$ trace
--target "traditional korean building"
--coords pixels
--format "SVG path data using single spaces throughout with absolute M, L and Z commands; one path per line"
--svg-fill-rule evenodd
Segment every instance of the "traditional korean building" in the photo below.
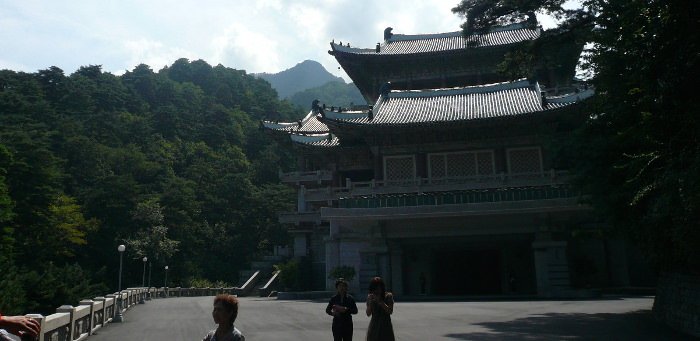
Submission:
M 300 121 L 285 123 L 263 122 L 270 132 L 291 140 L 298 150 L 298 171 L 281 174 L 281 180 L 298 188 L 298 210 L 279 215 L 294 237 L 293 255 L 310 259 L 314 290 L 333 288 L 327 274 L 336 266 L 353 266 L 358 273 L 350 288 L 362 293 L 371 276 L 384 276 L 391 290 L 400 295 L 539 294 L 543 297 L 570 294 L 573 282 L 593 286 L 621 286 L 630 285 L 630 268 L 634 268 L 623 242 L 605 240 L 579 242 L 575 236 L 601 227 L 589 206 L 581 203 L 581 195 L 571 188 L 567 171 L 553 158 L 557 139 L 571 131 L 581 119 L 581 105 L 594 91 L 574 81 L 575 66 L 583 44 L 558 38 L 539 43 L 541 28 L 525 23 L 501 27 L 465 38 L 460 32 L 419 35 L 400 35 L 385 31 L 384 41 L 374 48 L 362 49 L 331 43 L 331 51 L 371 105 L 363 110 L 351 110 L 315 103 L 307 116 Z M 531 79 L 509 80 L 496 70 L 507 53 L 524 44 L 537 44 L 545 61 L 534 63 Z

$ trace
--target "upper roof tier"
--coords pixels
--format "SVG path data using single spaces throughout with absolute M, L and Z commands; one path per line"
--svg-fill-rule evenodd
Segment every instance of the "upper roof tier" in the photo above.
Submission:
M 394 89 L 408 90 L 459 87 L 509 81 L 512 77 L 499 71 L 499 66 L 505 59 L 507 53 L 532 41 L 537 41 L 536 52 L 537 58 L 525 73 L 534 76 L 544 87 L 554 89 L 564 89 L 570 87 L 574 78 L 576 65 L 583 47 L 582 42 L 555 34 L 545 35 L 540 27 L 528 22 L 524 22 L 505 26 L 495 27 L 482 33 L 476 33 L 465 37 L 461 31 L 445 33 L 412 35 L 392 34 L 389 27 L 385 32 L 385 39 L 374 48 L 357 48 L 332 41 L 329 53 L 333 55 L 360 91 L 368 103 L 375 103 L 379 96 L 379 87 L 386 82 L 392 82 Z
M 398 34 L 388 34 L 387 39 L 376 48 L 357 48 L 345 46 L 331 42 L 332 53 L 341 53 L 375 55 L 396 55 L 429 53 L 490 47 L 517 43 L 538 38 L 542 32 L 539 27 L 532 28 L 522 23 L 519 23 L 492 29 L 488 32 L 481 34 L 475 34 L 465 38 L 462 31 L 444 33 L 412 35 Z

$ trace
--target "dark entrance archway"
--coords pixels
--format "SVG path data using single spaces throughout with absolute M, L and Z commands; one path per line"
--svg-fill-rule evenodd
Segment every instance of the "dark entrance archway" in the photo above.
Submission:
M 501 251 L 497 249 L 467 250 L 460 249 L 442 249 L 433 251 L 433 294 L 438 295 L 469 295 L 502 294 L 502 282 Z

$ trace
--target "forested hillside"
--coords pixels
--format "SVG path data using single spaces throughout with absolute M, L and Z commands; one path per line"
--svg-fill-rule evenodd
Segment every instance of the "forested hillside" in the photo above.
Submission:
M 151 279 L 154 286 L 164 285 L 163 266 L 169 265 L 168 286 L 181 286 L 218 281 L 238 285 L 238 273 L 252 257 L 269 251 L 273 245 L 286 243 L 286 234 L 277 222 L 277 212 L 292 209 L 293 193 L 278 183 L 277 170 L 292 164 L 291 154 L 257 129 L 261 118 L 270 115 L 291 121 L 302 116 L 289 103 L 279 101 L 276 93 L 266 81 L 221 65 L 213 67 L 203 61 L 182 59 L 156 73 L 148 65 L 140 65 L 120 76 L 101 71 L 101 66 L 86 66 L 67 76 L 56 66 L 33 73 L 0 70 L 0 302 L 0 309 L 4 314 L 34 312 L 50 313 L 61 304 L 76 304 L 79 299 L 116 289 L 119 258 L 117 245 L 126 244 L 122 287 L 141 286 L 144 255 L 153 262 Z

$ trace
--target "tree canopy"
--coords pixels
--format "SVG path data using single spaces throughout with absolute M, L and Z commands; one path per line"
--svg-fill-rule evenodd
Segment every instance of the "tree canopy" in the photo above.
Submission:
M 627 0 L 582 0 L 579 9 L 565 9 L 563 0 L 464 0 L 452 10 L 466 16 L 465 32 L 481 29 L 490 25 L 537 12 L 551 14 L 561 20 L 561 24 L 554 32 L 579 31 L 591 45 L 584 55 L 584 66 L 592 77 L 589 81 L 595 87 L 597 95 L 586 109 L 587 121 L 572 137 L 562 158 L 568 159 L 572 170 L 578 173 L 578 183 L 584 192 L 590 195 L 590 203 L 619 231 L 638 242 L 660 270 L 693 273 L 700 272 L 700 196 L 700 113 L 693 92 L 693 83 L 699 73 L 700 43 L 697 15 L 700 5 L 697 1 Z
M 90 295 L 103 294 L 107 286 L 116 290 L 118 261 L 117 244 L 126 244 L 124 284 L 141 285 L 143 256 L 153 262 L 153 281 L 162 277 L 164 265 L 169 265 L 169 284 L 186 286 L 197 280 L 238 284 L 238 272 L 255 256 L 269 252 L 274 245 L 287 244 L 286 235 L 277 220 L 277 212 L 292 209 L 294 196 L 289 188 L 277 184 L 277 168 L 290 169 L 294 163 L 287 146 L 281 146 L 258 129 L 260 119 L 270 114 L 291 121 L 305 114 L 279 100 L 268 82 L 222 65 L 212 66 L 201 60 L 180 59 L 157 72 L 142 64 L 120 76 L 104 72 L 99 65 L 84 66 L 68 76 L 57 66 L 31 73 L 0 70 L 0 269 L 0 310 L 7 314 L 32 311 L 49 313 L 58 305 L 72 303 Z

